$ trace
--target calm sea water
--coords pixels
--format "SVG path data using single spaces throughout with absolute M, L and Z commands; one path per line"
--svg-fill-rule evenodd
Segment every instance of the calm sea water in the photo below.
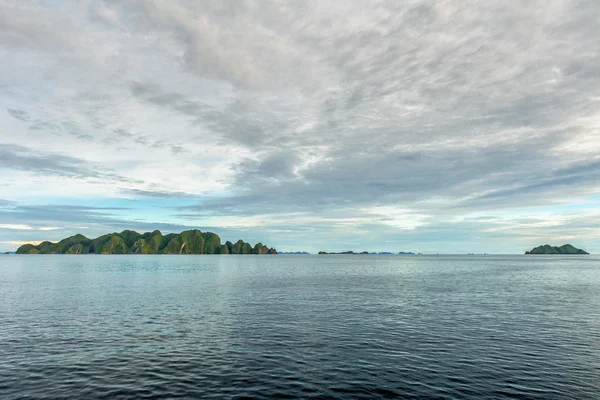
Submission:
M 241 398 L 317 397 L 322 398 L 484 398 L 600 399 L 600 257 L 536 256 L 329 256 L 0 256 L 0 398 Z

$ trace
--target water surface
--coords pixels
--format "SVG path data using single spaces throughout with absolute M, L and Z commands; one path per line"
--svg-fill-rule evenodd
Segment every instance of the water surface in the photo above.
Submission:
M 287 397 L 348 398 L 483 398 L 600 399 L 600 258 L 575 256 L 231 256 L 46 256 L 0 256 L 0 399 L 33 398 L 283 398 Z

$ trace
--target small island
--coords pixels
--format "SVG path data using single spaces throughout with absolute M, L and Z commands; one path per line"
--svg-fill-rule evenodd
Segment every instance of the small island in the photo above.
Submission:
M 397 253 L 389 252 L 370 252 L 366 251 L 360 252 L 349 251 L 337 252 L 333 252 L 319 251 L 318 254 L 321 255 L 393 255 Z M 403 255 L 415 255 L 415 253 L 411 252 L 400 252 L 396 254 Z
M 588 255 L 589 253 L 581 249 L 579 249 L 569 244 L 564 245 L 559 247 L 546 244 L 535 248 L 525 253 L 527 255 L 534 255 L 538 254 L 545 255 Z
M 369 253 L 368 251 L 358 252 L 351 251 L 335 252 L 331 252 L 319 251 L 318 254 L 321 255 L 368 255 Z
M 277 254 L 276 249 L 267 247 L 260 242 L 253 246 L 239 239 L 235 244 L 229 241 L 223 244 L 217 234 L 210 232 L 202 232 L 198 230 L 188 230 L 178 234 L 174 233 L 164 235 L 158 230 L 141 234 L 131 230 L 126 230 L 120 233 L 113 233 L 101 236 L 95 239 L 90 239 L 80 234 L 69 237 L 55 243 L 46 241 L 37 245 L 26 244 L 18 248 L 16 254 Z

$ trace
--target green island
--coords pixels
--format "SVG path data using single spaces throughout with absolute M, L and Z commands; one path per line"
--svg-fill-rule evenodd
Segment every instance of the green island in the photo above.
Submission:
M 55 243 L 45 241 L 37 245 L 26 244 L 18 248 L 16 254 L 277 254 L 276 249 L 267 247 L 260 242 L 253 246 L 240 239 L 235 243 L 228 241 L 222 245 L 219 235 L 211 232 L 202 232 L 198 230 L 188 230 L 178 234 L 174 233 L 164 235 L 158 230 L 141 234 L 131 230 L 124 230 L 123 232 L 107 234 L 94 239 L 90 239 L 80 234 L 69 237 Z
M 551 255 L 585 255 L 590 254 L 585 251 L 577 248 L 569 244 L 564 245 L 560 247 L 547 245 L 538 246 L 531 250 L 526 252 L 525 254 L 530 255 L 540 254 Z

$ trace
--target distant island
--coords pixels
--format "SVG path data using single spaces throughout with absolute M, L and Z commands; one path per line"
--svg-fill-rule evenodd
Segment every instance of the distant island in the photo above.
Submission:
M 416 253 L 410 252 L 404 252 L 402 251 L 397 253 L 386 251 L 382 252 L 371 252 L 368 254 L 375 255 L 413 255 Z
M 590 254 L 585 251 L 577 248 L 569 244 L 566 244 L 559 247 L 547 245 L 536 247 L 530 251 L 528 251 L 524 254 L 529 255 L 541 254 L 554 255 L 583 255 Z
M 304 251 L 298 251 L 294 252 L 278 252 L 278 254 L 293 255 L 307 255 L 311 254 L 311 253 Z
M 331 252 L 319 251 L 318 255 L 333 255 L 338 254 L 346 255 L 344 254 L 359 255 L 357 254 L 364 255 L 368 255 L 369 253 L 368 251 L 364 251 L 359 253 L 353 251 L 335 252 Z
M 331 252 L 319 251 L 318 255 L 338 255 L 342 254 L 343 255 L 347 254 L 354 255 L 393 255 L 397 253 L 387 252 L 370 252 L 366 251 L 360 252 L 349 251 L 339 252 Z M 403 255 L 413 255 L 416 253 L 410 252 L 400 252 L 396 254 Z
M 16 254 L 277 254 L 276 249 L 267 247 L 260 242 L 253 246 L 239 239 L 235 244 L 229 241 L 222 245 L 218 234 L 210 232 L 202 232 L 198 230 L 189 230 L 177 234 L 173 233 L 164 235 L 158 230 L 141 234 L 131 230 L 125 230 L 120 233 L 107 234 L 94 239 L 90 239 L 80 234 L 66 238 L 56 243 L 45 241 L 37 245 L 26 244 L 18 248 Z

